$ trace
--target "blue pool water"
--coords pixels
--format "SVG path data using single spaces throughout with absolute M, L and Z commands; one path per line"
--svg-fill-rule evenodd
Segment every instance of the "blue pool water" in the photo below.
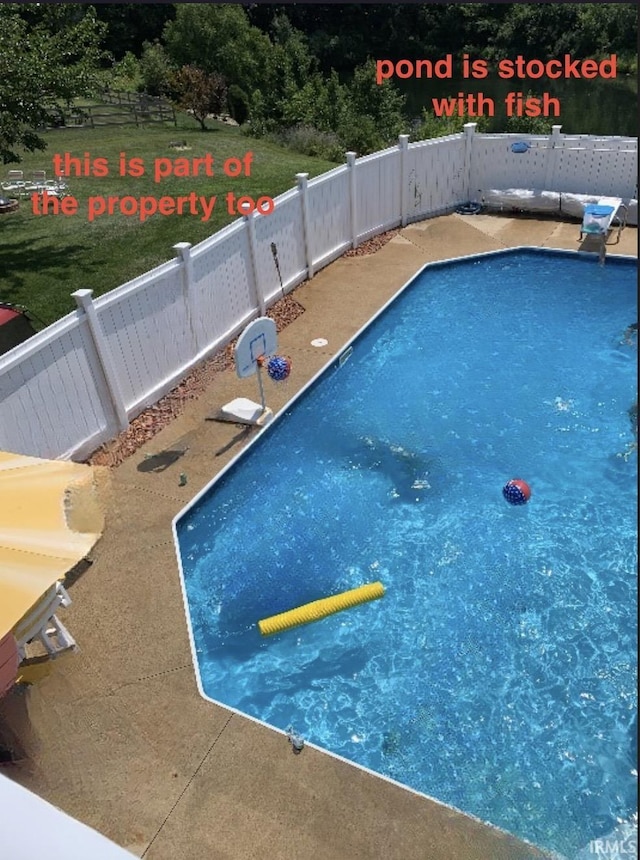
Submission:
M 636 263 L 609 258 L 603 268 L 590 256 L 522 250 L 427 267 L 354 342 L 352 356 L 340 367 L 336 361 L 175 524 L 202 691 L 209 697 L 284 730 L 291 725 L 308 741 L 569 857 L 637 809 L 634 742 L 636 706 L 636 453 L 623 458 L 634 438 L 628 410 L 636 398 L 637 344 L 623 343 L 623 330 L 636 319 Z M 255 624 L 260 618 L 378 579 L 387 588 L 384 598 L 263 640 Z M 501 496 L 502 485 L 514 476 L 527 480 L 533 495 L 526 507 L 510 507 Z

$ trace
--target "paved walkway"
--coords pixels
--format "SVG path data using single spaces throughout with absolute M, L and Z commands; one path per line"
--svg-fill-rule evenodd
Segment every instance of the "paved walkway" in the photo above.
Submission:
M 276 732 L 201 699 L 196 688 L 170 526 L 173 517 L 251 438 L 236 426 L 204 420 L 234 396 L 255 397 L 255 380 L 240 381 L 228 370 L 214 380 L 205 395 L 135 455 L 114 471 L 105 535 L 94 550 L 92 566 L 69 587 L 74 603 L 62 616 L 82 649 L 55 662 L 52 674 L 25 693 L 9 696 L 0 705 L 0 722 L 24 751 L 24 761 L 8 770 L 8 775 L 141 857 L 151 860 L 250 860 L 523 860 L 544 855 L 499 831 L 307 746 L 301 755 L 294 756 L 286 739 Z M 578 225 L 545 220 L 451 215 L 407 227 L 373 255 L 338 259 L 294 294 L 306 311 L 280 334 L 279 346 L 293 360 L 295 388 L 269 388 L 269 404 L 277 410 L 427 261 L 518 245 L 578 249 Z M 189 450 L 164 472 L 145 471 L 145 454 L 184 449 Z M 637 229 L 628 227 L 608 253 L 637 254 Z M 312 348 L 311 339 L 326 337 L 327 348 Z M 188 475 L 187 486 L 178 485 L 181 471 Z

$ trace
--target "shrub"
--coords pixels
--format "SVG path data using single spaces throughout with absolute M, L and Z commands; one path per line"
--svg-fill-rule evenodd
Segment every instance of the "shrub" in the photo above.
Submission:
M 291 127 L 282 129 L 272 135 L 275 142 L 292 150 L 308 156 L 317 157 L 330 161 L 340 162 L 344 160 L 345 146 L 340 137 L 334 132 L 319 131 L 315 126 L 301 124 Z
M 124 56 L 119 62 L 115 63 L 111 72 L 108 83 L 111 88 L 117 91 L 135 92 L 141 87 L 142 81 L 139 59 L 131 52 L 126 52 Z
M 362 146 L 370 152 L 395 142 L 398 136 L 405 128 L 406 123 L 404 112 L 406 98 L 399 93 L 391 81 L 385 81 L 380 85 L 376 83 L 376 68 L 373 60 L 368 60 L 364 65 L 356 67 L 352 80 L 347 86 L 348 111 L 345 120 L 344 134 L 354 135 L 362 139 Z M 362 125 L 360 130 L 352 128 L 354 123 Z
M 485 132 L 489 130 L 489 119 L 485 117 L 470 117 L 466 112 L 463 116 L 438 117 L 426 108 L 423 108 L 421 118 L 414 123 L 410 133 L 410 140 L 415 141 L 441 137 L 462 132 L 464 124 L 471 122 L 477 123 L 477 132 Z
M 227 100 L 229 113 L 234 120 L 240 125 L 244 125 L 247 121 L 249 114 L 249 97 L 241 87 L 236 84 L 231 84 L 228 89 Z
M 139 89 L 153 96 L 165 96 L 169 94 L 171 87 L 170 81 L 175 69 L 161 44 L 157 41 L 153 43 L 143 42 L 143 50 L 139 64 L 139 72 L 141 80 Z

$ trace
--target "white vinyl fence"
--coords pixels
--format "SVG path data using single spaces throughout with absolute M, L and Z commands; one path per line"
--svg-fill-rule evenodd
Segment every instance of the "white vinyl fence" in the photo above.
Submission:
M 88 288 L 73 294 L 79 308 L 0 358 L 0 450 L 41 457 L 82 459 L 128 426 L 130 420 L 173 388 L 197 364 L 221 348 L 282 295 L 272 252 L 274 243 L 286 293 L 358 243 L 394 227 L 453 211 L 458 204 L 480 199 L 483 189 L 526 188 L 621 197 L 625 203 L 637 199 L 637 138 L 566 136 L 555 125 L 550 136 L 476 134 L 474 123 L 468 123 L 461 134 L 409 144 L 407 135 L 402 135 L 397 146 L 360 158 L 348 152 L 347 163 L 309 181 L 307 174 L 297 174 L 297 186 L 276 198 L 273 214 L 242 217 L 197 245 L 175 244 L 176 258 L 96 299 Z M 531 146 L 525 153 L 513 153 L 511 143 L 525 139 Z

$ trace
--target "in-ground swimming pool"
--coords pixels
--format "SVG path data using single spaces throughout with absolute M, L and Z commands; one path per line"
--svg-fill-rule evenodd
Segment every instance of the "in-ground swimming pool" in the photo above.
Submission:
M 637 809 L 634 747 L 636 710 L 636 458 L 630 409 L 636 398 L 637 344 L 625 342 L 624 329 L 636 320 L 636 261 L 609 258 L 604 267 L 579 254 L 520 249 L 426 267 L 354 342 L 349 361 L 333 363 L 175 522 L 189 622 L 202 693 L 210 698 L 283 730 L 291 725 L 310 742 L 569 857 Z M 257 620 L 377 579 L 387 588 L 383 598 L 267 639 L 259 636 Z M 501 492 L 504 482 L 518 476 L 532 486 L 531 502 L 519 508 L 506 504 Z

